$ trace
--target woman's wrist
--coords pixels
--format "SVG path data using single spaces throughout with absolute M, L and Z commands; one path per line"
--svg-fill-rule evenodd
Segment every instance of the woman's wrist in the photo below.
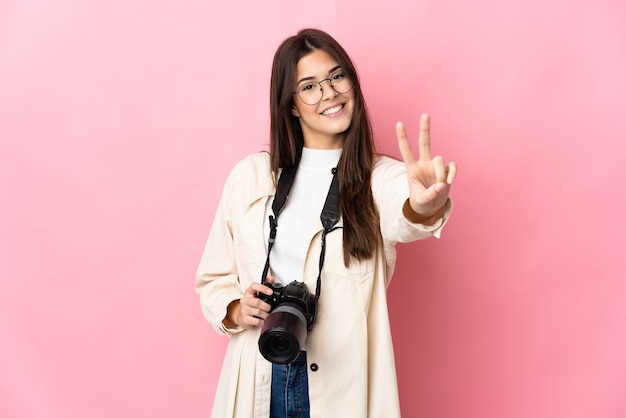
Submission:
M 225 317 L 222 322 L 225 327 L 229 329 L 234 329 L 238 327 L 237 319 L 241 306 L 239 299 L 233 301 L 228 305 L 227 309 L 227 313 Z
M 402 210 L 404 215 L 406 219 L 413 223 L 417 223 L 425 225 L 432 225 L 436 223 L 444 214 L 446 205 L 445 204 L 434 212 L 429 214 L 422 214 L 414 211 L 410 205 L 408 198 L 404 204 Z

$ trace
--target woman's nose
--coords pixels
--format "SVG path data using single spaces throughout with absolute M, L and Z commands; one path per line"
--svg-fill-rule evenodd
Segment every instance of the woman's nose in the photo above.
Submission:
M 320 83 L 320 87 L 322 91 L 322 100 L 333 98 L 338 94 L 334 88 L 333 87 L 329 79 L 325 79 L 327 80 L 322 80 Z

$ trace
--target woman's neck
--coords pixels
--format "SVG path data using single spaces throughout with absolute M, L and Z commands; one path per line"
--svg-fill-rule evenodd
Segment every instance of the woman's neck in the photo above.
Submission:
M 343 146 L 345 135 L 343 134 L 337 134 L 339 135 L 327 136 L 317 136 L 313 137 L 309 136 L 304 138 L 304 147 L 311 149 L 328 150 L 339 149 L 343 148 Z

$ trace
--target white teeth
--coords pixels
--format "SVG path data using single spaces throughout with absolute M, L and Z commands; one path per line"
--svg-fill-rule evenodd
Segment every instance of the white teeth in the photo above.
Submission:
M 339 105 L 332 108 L 328 109 L 321 113 L 324 115 L 331 115 L 336 113 L 342 109 L 343 107 L 343 105 Z

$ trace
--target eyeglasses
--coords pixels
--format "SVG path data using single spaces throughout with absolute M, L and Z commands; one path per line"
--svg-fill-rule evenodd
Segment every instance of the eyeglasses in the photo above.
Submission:
M 313 81 L 309 81 L 298 87 L 294 94 L 297 94 L 302 102 L 308 105 L 315 105 L 321 101 L 323 97 L 323 93 L 322 82 L 328 81 L 331 86 L 337 93 L 342 94 L 349 92 L 353 87 L 351 82 L 347 76 L 341 72 L 333 74 L 331 77 L 318 81 L 320 82 Z

